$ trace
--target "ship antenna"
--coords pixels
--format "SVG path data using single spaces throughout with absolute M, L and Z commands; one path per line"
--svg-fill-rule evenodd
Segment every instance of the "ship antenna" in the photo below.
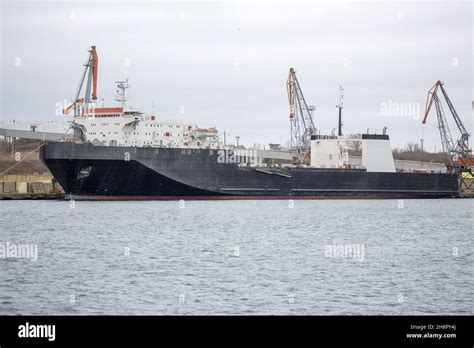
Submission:
M 342 117 L 343 99 L 343 92 L 344 90 L 342 86 L 340 84 L 340 87 L 339 104 L 335 106 L 337 107 L 339 111 L 338 128 L 338 135 L 341 136 L 342 136 Z

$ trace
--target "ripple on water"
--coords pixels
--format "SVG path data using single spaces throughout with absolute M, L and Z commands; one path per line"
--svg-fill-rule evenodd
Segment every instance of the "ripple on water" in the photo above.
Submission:
M 0 314 L 316 314 L 474 314 L 474 289 L 472 215 L 465 213 L 469 200 L 404 200 L 404 209 L 398 209 L 398 200 L 326 201 L 295 201 L 294 209 L 289 209 L 286 201 L 188 201 L 182 210 L 177 202 L 76 202 L 76 209 L 70 210 L 68 201 L 0 201 L 0 209 L 5 217 L 1 227 L 0 242 L 38 243 L 38 261 L 0 259 Z M 335 245 L 364 244 L 364 261 L 347 258 L 327 257 L 325 247 Z M 451 225 L 456 220 L 456 228 L 444 228 Z M 75 303 L 70 303 L 71 295 L 75 295 Z M 450 215 L 438 214 L 449 209 Z M 25 210 L 32 213 L 18 215 Z M 453 247 L 459 252 L 454 256 Z

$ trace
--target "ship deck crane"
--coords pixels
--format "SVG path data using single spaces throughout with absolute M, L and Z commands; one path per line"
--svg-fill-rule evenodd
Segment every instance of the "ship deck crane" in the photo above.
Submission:
M 289 103 L 289 112 L 291 135 L 290 146 L 290 150 L 292 157 L 294 163 L 300 164 L 309 162 L 310 154 L 310 143 L 311 137 L 316 131 L 313 120 L 314 106 L 308 106 L 305 99 L 296 75 L 296 71 L 294 68 L 290 68 L 288 78 L 286 83 Z
M 459 116 L 447 94 L 442 82 L 438 80 L 432 88 L 428 92 L 425 109 L 424 117 L 422 123 L 425 124 L 428 116 L 434 102 L 437 115 L 438 125 L 443 151 L 447 157 L 446 163 L 448 170 L 456 172 L 462 171 L 473 165 L 472 151 L 469 147 L 469 137 L 470 135 L 466 130 Z M 457 141 L 454 141 L 438 94 L 439 89 L 441 91 L 443 96 L 454 119 L 461 136 Z
M 71 104 L 67 108 L 63 109 L 63 114 L 68 115 L 72 109 L 74 112 L 75 117 L 79 106 L 85 104 L 87 108 L 87 106 L 93 101 L 97 99 L 97 87 L 98 67 L 99 61 L 95 45 L 90 47 L 87 63 L 83 65 L 85 66 L 84 70 L 80 80 L 78 88 Z M 80 94 L 85 80 L 87 74 L 87 80 L 85 94 L 84 98 L 80 98 Z M 92 92 L 90 91 L 92 86 Z

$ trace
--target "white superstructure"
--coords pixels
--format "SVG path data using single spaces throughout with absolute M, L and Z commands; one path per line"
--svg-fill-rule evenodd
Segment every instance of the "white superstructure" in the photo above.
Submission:
M 384 134 L 380 135 L 376 134 L 359 134 L 347 136 L 314 136 L 311 142 L 311 166 L 317 168 L 356 168 L 365 169 L 370 172 L 396 172 L 395 165 L 388 135 Z M 360 166 L 354 164 L 350 162 L 349 152 L 350 142 L 357 142 L 362 151 L 362 157 Z
M 88 110 L 82 114 L 75 117 L 74 123 L 74 127 L 81 130 L 83 140 L 97 145 L 114 146 L 159 147 L 209 148 L 217 148 L 219 144 L 218 137 L 218 131 L 214 128 L 203 129 L 199 128 L 195 125 L 182 123 L 178 121 L 164 121 L 153 115 L 146 115 L 139 111 L 125 110 L 122 108 L 96 108 Z
M 118 82 L 118 92 L 116 100 L 121 103 L 121 107 L 103 108 L 92 107 L 80 108 L 74 118 L 73 128 L 79 131 L 83 141 L 90 142 L 95 145 L 111 146 L 156 147 L 201 148 L 207 148 L 214 149 L 219 148 L 218 130 L 214 128 L 198 128 L 198 126 L 177 121 L 162 120 L 154 115 L 146 115 L 142 112 L 126 108 L 125 100 L 125 90 L 129 85 L 125 82 Z

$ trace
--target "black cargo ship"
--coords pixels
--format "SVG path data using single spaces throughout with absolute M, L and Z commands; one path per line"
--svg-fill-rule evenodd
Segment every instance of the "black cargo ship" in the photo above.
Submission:
M 342 86 L 340 99 L 338 136 L 322 136 L 316 132 L 312 112 L 315 108 L 307 105 L 294 69 L 290 68 L 287 83 L 291 142 L 291 162 L 299 164 L 294 166 L 265 168 L 260 161 L 263 157 L 250 150 L 251 161 L 245 156 L 235 161 L 237 150 L 229 149 L 219 141 L 217 128 L 200 128 L 195 125 L 164 121 L 152 114 L 148 115 L 126 107 L 126 91 L 129 87 L 128 81 L 117 81 L 117 100 L 121 103 L 120 107 L 96 107 L 98 59 L 96 47 L 91 46 L 79 88 L 71 104 L 62 111 L 66 115 L 74 113 L 74 120 L 71 126 L 74 131 L 74 142 L 48 142 L 41 147 L 40 157 L 67 194 L 76 199 L 306 199 L 329 198 L 438 198 L 459 196 L 458 174 L 424 173 L 396 173 L 388 135 L 383 130 L 383 135 L 367 134 L 346 137 L 342 135 L 341 111 L 342 107 Z M 362 164 L 356 168 L 349 162 L 347 141 L 358 141 L 362 147 Z M 88 76 L 84 98 L 79 98 L 85 76 Z
M 135 200 L 224 199 L 313 199 L 336 198 L 443 198 L 459 196 L 458 175 L 449 173 L 405 173 L 371 172 L 361 169 L 300 168 L 296 167 L 280 168 L 260 168 L 240 163 L 219 163 L 219 152 L 224 150 L 206 149 L 96 146 L 89 143 L 59 142 L 48 142 L 41 148 L 40 157 L 70 197 L 74 199 L 99 200 L 112 200 L 131 199 Z

